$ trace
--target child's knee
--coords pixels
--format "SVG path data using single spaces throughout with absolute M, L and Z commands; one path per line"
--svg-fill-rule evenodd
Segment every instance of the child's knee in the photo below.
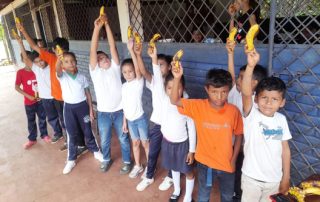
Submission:
M 191 172 L 187 173 L 186 176 L 187 179 L 190 180 L 194 179 L 194 174 L 192 170 Z
M 138 148 L 140 145 L 140 140 L 134 140 L 133 139 L 132 144 L 134 148 Z

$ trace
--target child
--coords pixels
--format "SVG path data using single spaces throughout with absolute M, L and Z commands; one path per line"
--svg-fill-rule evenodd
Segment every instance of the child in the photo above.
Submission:
M 17 23 L 16 25 L 19 30 L 25 38 L 29 44 L 31 48 L 35 51 L 40 54 L 40 59 L 48 63 L 50 71 L 50 76 L 51 94 L 53 98 L 55 109 L 59 115 L 60 123 L 64 131 L 65 131 L 64 119 L 63 114 L 63 107 L 64 103 L 62 98 L 62 94 L 60 84 L 56 76 L 56 66 L 57 58 L 56 54 L 53 54 L 46 50 L 39 47 L 29 35 L 26 31 L 21 23 Z M 53 41 L 52 48 L 53 52 L 56 53 L 56 45 L 58 45 L 65 51 L 69 51 L 69 43 L 67 39 L 58 37 Z M 83 134 L 80 134 L 77 145 L 79 146 L 77 153 L 80 155 L 88 151 L 85 146 Z M 63 137 L 61 133 L 61 136 L 55 136 L 52 138 L 52 142 L 56 142 Z M 62 151 L 67 150 L 66 143 L 59 149 Z M 66 137 L 65 140 L 66 142 Z
M 36 140 L 37 136 L 36 115 L 38 118 L 38 124 L 41 138 L 47 143 L 51 142 L 51 138 L 48 135 L 46 121 L 46 116 L 41 102 L 37 96 L 37 83 L 35 74 L 32 72 L 31 67 L 26 65 L 23 69 L 18 70 L 16 77 L 15 86 L 16 91 L 17 91 L 24 96 L 24 100 L 25 108 L 26 113 L 28 122 L 28 129 L 29 133 L 28 138 L 28 142 L 23 145 L 24 149 L 28 149 L 32 147 L 38 141 Z M 25 64 L 28 56 L 31 61 L 32 54 L 28 51 L 22 51 L 21 56 L 22 60 Z M 22 90 L 21 86 L 22 84 Z
M 234 58 L 234 52 L 235 44 L 237 43 L 227 40 L 226 48 L 228 53 L 228 70 L 232 77 L 233 82 L 233 86 L 229 93 L 228 98 L 228 102 L 237 106 L 241 113 L 242 114 L 243 109 L 241 91 L 241 84 L 243 79 L 243 75 L 246 68 L 246 65 L 242 66 L 240 69 L 239 75 L 237 79 L 235 79 Z M 241 198 L 242 191 L 241 190 L 241 170 L 244 156 L 243 154 L 243 150 L 242 145 L 236 162 L 235 181 L 234 199 L 240 200 Z M 266 68 L 262 67 L 263 66 L 257 64 L 255 68 L 254 68 L 252 80 L 251 85 L 252 83 L 253 92 L 259 81 L 267 77 L 267 72 Z M 253 101 L 254 99 L 254 94 L 252 97 Z
M 120 170 L 121 175 L 129 173 L 131 169 L 130 144 L 129 136 L 123 131 L 123 112 L 121 104 L 121 87 L 122 89 L 120 63 L 118 54 L 112 32 L 105 14 L 94 21 L 94 29 L 92 37 L 90 55 L 90 61 L 89 70 L 93 82 L 97 100 L 98 120 L 98 127 L 101 140 L 101 146 L 104 160 L 101 164 L 100 168 L 102 172 L 106 172 L 110 167 L 112 163 L 111 154 L 112 125 L 114 125 L 115 131 L 120 142 L 123 164 Z M 111 59 L 109 59 L 108 55 L 100 50 L 97 53 L 99 33 L 104 25 L 107 34 L 111 55 Z
M 53 129 L 54 133 L 54 140 L 57 140 L 62 137 L 62 129 L 60 125 L 58 114 L 55 109 L 53 99 L 51 95 L 50 75 L 50 71 L 46 62 L 45 62 L 39 58 L 39 54 L 35 51 L 33 54 L 33 61 L 31 60 L 27 57 L 25 57 L 25 62 L 26 66 L 31 67 L 32 67 L 32 70 L 36 76 L 38 89 L 39 97 L 40 98 L 47 117 L 49 123 Z M 22 41 L 20 37 L 17 36 L 16 38 L 19 44 L 22 54 L 23 55 L 25 55 L 25 49 Z M 51 143 L 57 143 L 55 142 L 51 141 L 53 142 Z
M 130 39 L 128 43 L 128 49 L 131 55 L 132 59 L 126 59 L 122 62 L 121 66 L 122 74 L 126 81 L 122 86 L 122 104 L 124 115 L 124 131 L 127 131 L 127 124 L 129 129 L 132 141 L 133 153 L 135 161 L 135 165 L 129 175 L 130 178 L 136 178 L 144 169 L 141 164 L 140 159 L 140 140 L 144 148 L 147 159 L 149 151 L 148 128 L 148 120 L 143 110 L 142 103 L 142 97 L 144 82 L 139 69 L 136 56 L 133 50 L 133 39 Z M 126 125 L 126 118 L 129 121 Z
M 195 122 L 197 133 L 197 145 L 195 154 L 195 158 L 198 163 L 198 180 L 199 186 L 198 197 L 198 201 L 209 201 L 213 180 L 217 178 L 219 182 L 221 197 L 221 202 L 228 202 L 232 201 L 234 186 L 234 173 L 236 160 L 240 149 L 242 139 L 243 129 L 242 118 L 239 110 L 233 105 L 227 103 L 228 93 L 232 86 L 232 78 L 229 72 L 221 69 L 212 69 L 207 73 L 205 85 L 205 89 L 208 95 L 208 99 L 191 99 L 191 100 L 180 98 L 179 91 L 179 85 L 183 72 L 181 64 L 180 67 L 172 71 L 175 78 L 170 97 L 171 103 L 177 105 L 179 112 L 192 118 Z M 235 140 L 234 147 L 232 140 L 233 135 L 235 135 Z
M 65 102 L 64 105 L 64 114 L 67 134 L 68 152 L 68 160 L 64 169 L 63 170 L 63 174 L 67 174 L 71 172 L 71 171 L 75 165 L 75 161 L 77 157 L 77 153 L 76 138 L 80 131 L 84 134 L 86 145 L 90 151 L 94 153 L 94 157 L 101 162 L 103 161 L 103 157 L 99 150 L 97 143 L 91 129 L 91 122 L 94 118 L 93 106 L 92 105 L 92 100 L 89 89 L 89 85 L 85 76 L 78 72 L 76 67 L 77 63 L 74 53 L 66 52 L 62 55 L 58 57 L 61 59 L 57 61 L 56 67 L 57 77 L 61 85 L 62 91 L 62 95 Z M 62 67 L 63 67 L 65 71 L 62 71 Z
M 288 143 L 291 136 L 285 116 L 277 112 L 279 108 L 285 106 L 285 95 L 286 87 L 284 83 L 281 79 L 274 77 L 267 78 L 260 81 L 255 90 L 255 101 L 259 107 L 253 107 L 253 102 L 252 97 L 253 93 L 251 81 L 254 69 L 260 58 L 259 54 L 254 50 L 247 53 L 248 63 L 243 78 L 241 91 L 243 103 L 244 121 L 244 135 L 245 139 L 244 150 L 244 160 L 242 170 L 242 180 L 241 185 L 243 192 L 242 197 L 242 201 L 270 201 L 269 196 L 279 192 L 284 194 L 289 190 L 290 170 L 290 149 Z
M 174 79 L 173 75 L 169 73 L 166 77 L 164 83 L 163 80 L 162 75 L 158 64 L 156 52 L 156 46 L 152 51 L 149 47 L 148 53 L 152 59 L 154 78 L 159 82 L 155 82 L 155 93 L 159 99 L 160 115 L 160 120 L 161 130 L 163 137 L 161 148 L 162 160 L 162 164 L 165 169 L 172 171 L 173 182 L 174 186 L 174 191 L 169 200 L 170 201 L 178 201 L 181 192 L 180 185 L 180 173 L 184 173 L 186 176 L 186 193 L 183 201 L 188 202 L 192 201 L 192 193 L 194 185 L 193 165 L 196 140 L 195 128 L 193 120 L 186 116 L 180 114 L 175 106 L 171 104 L 169 96 L 172 92 L 173 79 Z M 184 89 L 184 81 L 183 78 L 179 84 L 178 92 L 180 97 L 182 96 Z
M 154 125 L 149 132 L 149 138 L 150 140 L 149 147 L 148 164 L 144 174 L 141 182 L 136 187 L 137 191 L 141 191 L 145 190 L 148 186 L 154 182 L 154 177 L 158 158 L 160 153 L 163 136 L 161 132 L 160 119 L 161 110 L 159 105 L 159 101 L 158 95 L 154 93 L 156 84 L 157 84 L 158 80 L 154 78 L 154 76 L 150 74 L 150 72 L 146 70 L 141 54 L 142 50 L 142 46 L 136 46 L 134 50 L 137 56 L 138 65 L 142 74 L 146 80 L 146 87 L 151 90 L 152 94 L 152 101 L 153 111 L 150 119 L 154 124 Z M 170 71 L 172 65 L 170 65 L 172 57 L 162 54 L 157 55 L 158 60 L 158 64 L 160 67 L 161 74 L 163 78 L 162 81 L 163 81 Z M 173 183 L 171 172 L 169 169 L 168 176 L 165 177 L 163 181 L 159 186 L 159 190 L 165 191 L 169 189 Z

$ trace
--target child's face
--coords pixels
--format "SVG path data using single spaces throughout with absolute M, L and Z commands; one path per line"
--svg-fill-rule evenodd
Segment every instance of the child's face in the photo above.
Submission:
M 282 107 L 285 105 L 285 100 L 281 92 L 275 90 L 267 91 L 269 90 L 264 90 L 255 96 L 255 102 L 256 102 L 261 113 L 267 116 L 272 117 L 274 114 L 276 112 Z
M 169 80 L 171 81 L 168 81 L 166 86 L 165 87 L 166 94 L 169 96 L 171 95 L 173 84 L 173 80 Z M 179 86 L 179 97 L 182 97 L 183 89 L 183 87 L 180 81 Z
M 39 68 L 44 69 L 47 65 L 48 64 L 44 61 L 39 58 L 41 57 L 38 57 L 34 59 L 33 63 L 35 63 Z
M 171 69 L 171 65 L 167 63 L 164 59 L 158 59 L 158 65 L 159 63 L 161 73 L 163 77 L 166 77 Z
M 126 64 L 122 66 L 122 72 L 123 76 L 127 82 L 129 82 L 135 79 L 135 77 L 136 77 L 134 68 L 132 64 Z
M 64 58 L 62 64 L 63 68 L 68 72 L 73 73 L 76 71 L 76 61 L 72 56 L 68 55 L 64 55 Z
M 208 85 L 210 86 L 206 86 L 205 89 L 208 95 L 210 103 L 213 108 L 219 109 L 223 107 L 227 100 L 229 91 L 230 90 L 228 86 L 219 87 L 219 88 Z
M 244 72 L 245 71 L 241 71 L 240 70 L 239 75 L 236 81 L 236 87 L 239 92 L 241 92 L 241 85 L 243 80 Z M 252 78 L 251 83 L 252 88 L 253 92 L 256 87 L 258 83 L 258 81 L 254 79 L 253 80 Z
M 203 39 L 203 36 L 201 32 L 197 30 L 195 30 L 194 32 L 193 30 L 192 36 L 192 40 L 193 38 L 194 42 L 199 43 L 201 43 Z
M 109 58 L 104 54 L 103 53 L 99 53 L 97 56 L 97 59 L 98 65 L 100 68 L 107 69 L 111 66 L 111 62 Z

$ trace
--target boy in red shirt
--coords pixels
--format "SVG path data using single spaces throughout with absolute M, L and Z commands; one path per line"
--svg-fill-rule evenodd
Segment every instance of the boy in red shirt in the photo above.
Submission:
M 43 107 L 41 102 L 37 96 L 37 83 L 35 74 L 32 72 L 31 67 L 26 66 L 22 69 L 18 70 L 16 77 L 15 85 L 15 89 L 24 96 L 24 101 L 25 107 L 28 123 L 28 132 L 29 130 L 28 142 L 24 144 L 24 149 L 28 149 L 36 143 L 37 135 L 36 116 L 38 116 L 38 124 L 41 138 L 47 143 L 51 142 L 51 138 L 48 135 L 46 121 L 46 115 Z M 22 56 L 24 62 L 26 57 L 31 57 L 32 55 L 30 51 L 26 51 Z M 20 87 L 22 84 L 22 88 Z
M 240 149 L 242 139 L 243 129 L 242 117 L 236 106 L 227 103 L 227 97 L 232 85 L 232 77 L 228 71 L 221 69 L 212 69 L 207 73 L 205 85 L 205 89 L 208 95 L 208 99 L 184 99 L 179 96 L 179 90 L 180 80 L 183 74 L 183 70 L 181 64 L 178 68 L 174 68 L 172 71 L 175 78 L 170 98 L 172 104 L 177 105 L 179 112 L 192 118 L 195 122 L 197 133 L 197 143 L 195 155 L 197 162 L 199 190 L 198 193 L 198 201 L 209 201 L 213 182 L 213 179 L 218 179 L 219 183 L 222 202 L 229 202 L 233 201 L 235 163 Z M 234 148 L 232 140 L 234 134 L 235 139 Z

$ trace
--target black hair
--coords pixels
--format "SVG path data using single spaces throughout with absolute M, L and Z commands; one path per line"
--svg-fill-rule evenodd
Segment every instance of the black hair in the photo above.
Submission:
M 55 38 L 52 44 L 53 48 L 55 49 L 58 44 L 64 51 L 69 51 L 69 41 L 67 39 L 59 37 Z
M 32 62 L 37 58 L 39 57 L 39 53 L 35 51 L 33 51 L 31 55 L 31 58 L 29 58 L 33 61 Z
M 73 57 L 74 61 L 75 59 L 75 61 L 77 65 L 77 60 L 75 54 L 72 52 L 65 52 L 64 51 L 63 56 L 69 56 Z
M 28 58 L 32 61 L 36 58 L 36 56 L 35 58 L 33 52 L 29 51 L 25 51 Z M 23 63 L 23 57 L 22 53 L 20 54 L 21 60 Z
M 255 92 L 256 90 L 256 95 L 258 95 L 263 91 L 265 90 L 270 91 L 277 91 L 281 93 L 282 93 L 282 97 L 285 98 L 286 89 L 286 85 L 285 84 L 280 78 L 272 76 L 264 79 L 259 82 L 257 86 Z
M 102 51 L 97 51 L 97 56 L 98 54 L 102 54 L 105 55 L 108 59 L 109 57 L 109 55 Z
M 253 79 L 258 81 L 259 83 L 262 79 L 267 78 L 268 74 L 267 76 L 267 69 L 264 67 L 258 64 L 257 64 L 254 69 L 253 74 Z M 241 67 L 240 70 L 241 71 L 245 71 L 246 69 L 246 65 L 245 65 Z
M 216 88 L 225 87 L 223 86 L 227 86 L 229 87 L 229 91 L 232 87 L 232 79 L 231 74 L 227 71 L 223 69 L 210 69 L 207 73 L 206 77 L 205 84 L 207 87 L 212 86 Z
M 131 58 L 126 58 L 128 59 L 124 59 L 121 64 L 121 71 L 124 65 L 132 65 L 134 69 L 134 65 L 133 62 Z
M 169 65 L 171 65 L 172 60 L 172 56 L 163 54 L 158 54 L 157 56 L 159 61 L 159 59 L 166 61 L 165 62 Z
M 165 79 L 164 83 L 165 89 L 168 84 L 168 82 L 174 79 L 174 77 L 171 71 L 170 70 L 168 74 L 165 78 Z M 181 85 L 182 83 L 183 90 L 185 87 L 185 79 L 183 75 L 182 76 L 180 80 Z

